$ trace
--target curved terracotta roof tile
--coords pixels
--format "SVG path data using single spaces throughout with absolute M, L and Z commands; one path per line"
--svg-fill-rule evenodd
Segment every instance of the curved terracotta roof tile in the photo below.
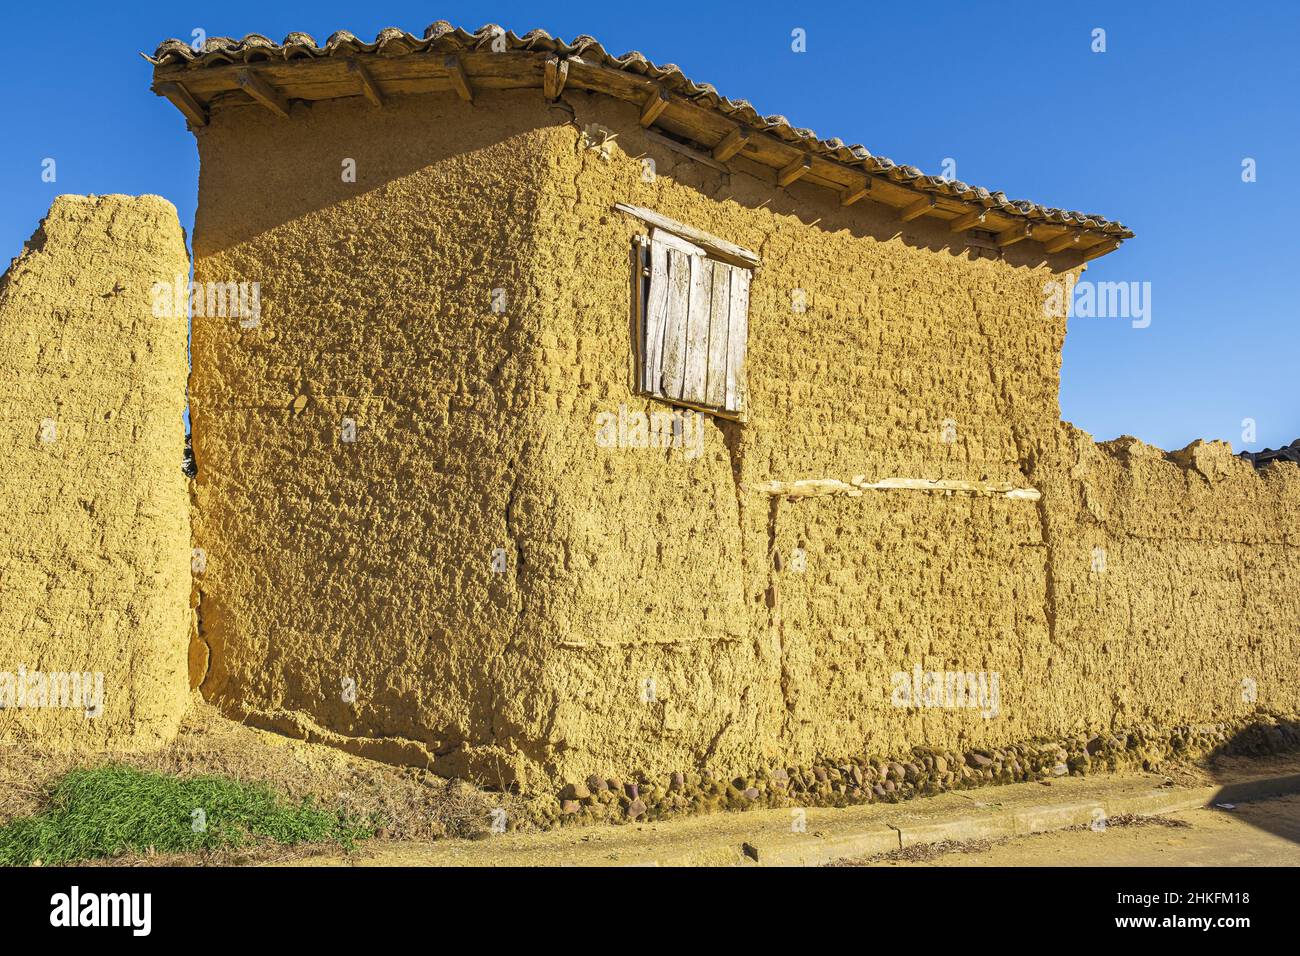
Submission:
M 1084 226 L 1117 238 L 1132 237 L 1131 229 L 1101 216 L 1040 205 L 1029 200 L 1011 200 L 1003 193 L 927 175 L 914 166 L 897 164 L 886 157 L 873 155 L 862 145 L 846 146 L 841 138 L 819 139 L 814 130 L 793 126 L 783 114 L 762 115 L 746 100 L 725 99 L 711 84 L 692 81 L 673 63 L 657 65 L 636 50 L 614 57 L 593 37 L 583 34 L 568 42 L 536 28 L 520 36 L 495 24 L 487 24 L 472 33 L 441 19 L 427 26 L 420 38 L 395 27 L 383 28 L 369 44 L 344 29 L 334 32 L 321 47 L 309 33 L 293 32 L 280 45 L 259 34 L 249 34 L 238 40 L 228 37 L 209 37 L 200 52 L 178 39 L 166 39 L 148 59 L 157 67 L 178 66 L 194 69 L 236 63 L 258 62 L 271 57 L 294 59 L 361 54 L 393 56 L 426 52 L 457 52 L 491 45 L 494 40 L 504 39 L 507 49 L 580 57 L 599 65 L 648 77 L 690 100 L 811 152 L 932 193 L 973 200 L 1004 213 L 1057 224 Z

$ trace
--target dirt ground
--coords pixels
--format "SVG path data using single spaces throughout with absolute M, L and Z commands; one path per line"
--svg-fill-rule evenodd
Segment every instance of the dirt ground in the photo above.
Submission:
M 207 855 L 129 855 L 90 865 L 225 865 L 371 862 L 436 865 L 442 854 L 426 852 L 443 845 L 467 847 L 489 835 L 495 809 L 504 809 L 516 842 L 531 843 L 534 802 L 418 770 L 381 764 L 331 748 L 248 727 L 222 717 L 208 705 L 196 703 L 176 740 L 162 751 L 89 758 L 0 746 L 0 823 L 40 811 L 55 782 L 72 767 L 115 761 L 146 770 L 186 776 L 216 775 L 269 785 L 296 801 L 308 796 L 327 808 L 344 808 L 363 817 L 375 813 L 383 822 L 379 835 L 351 856 L 335 846 L 255 847 Z M 1300 864 L 1300 797 L 1243 805 L 1235 811 L 1187 811 L 1156 822 L 1115 820 L 1106 833 L 1066 831 L 991 843 L 944 844 L 837 865 L 1029 865 L 1053 863 L 1077 855 L 1080 865 L 1134 865 L 1183 859 Z M 1169 765 L 1150 778 L 1153 786 L 1199 787 L 1246 777 L 1300 772 L 1300 756 L 1266 758 L 1218 758 L 1213 763 Z M 749 827 L 759 819 L 752 813 L 656 824 L 660 840 L 690 839 L 695 828 Z M 636 827 L 591 827 L 546 836 L 589 846 Z M 1011 798 L 1011 788 L 993 787 L 950 798 L 977 804 Z M 1065 780 L 1041 789 L 1043 802 L 1066 798 Z M 939 797 L 899 804 L 898 809 L 938 809 Z M 1067 781 L 1079 786 L 1103 785 L 1108 776 Z M 810 811 L 811 819 L 836 819 L 837 811 Z M 1020 787 L 1036 795 L 1040 788 L 1026 783 Z
M 860 861 L 843 861 L 837 866 L 1023 867 L 1030 866 L 1131 867 L 1300 866 L 1300 794 L 1234 805 L 1233 809 L 1202 808 L 1156 817 L 1109 821 L 1105 830 L 1078 827 L 995 842 L 979 841 L 918 846 Z

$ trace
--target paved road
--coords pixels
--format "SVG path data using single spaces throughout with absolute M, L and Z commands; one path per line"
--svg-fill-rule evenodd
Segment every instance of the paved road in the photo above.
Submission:
M 1099 832 L 1087 828 L 1053 832 L 1008 840 L 968 852 L 947 852 L 929 859 L 867 861 L 869 865 L 892 866 L 1126 866 L 1300 866 L 1300 794 L 1240 804 L 1234 810 L 1196 809 L 1171 814 L 1162 819 L 1181 825 L 1169 826 L 1148 822 L 1138 825 L 1112 825 Z

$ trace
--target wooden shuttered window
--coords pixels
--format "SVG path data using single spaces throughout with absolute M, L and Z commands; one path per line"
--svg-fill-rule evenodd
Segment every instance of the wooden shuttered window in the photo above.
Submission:
M 751 270 L 711 258 L 704 249 L 663 230 L 653 229 L 648 243 L 640 250 L 639 312 L 640 384 L 643 391 L 660 399 L 738 418 L 744 412 L 746 393 L 745 366 Z

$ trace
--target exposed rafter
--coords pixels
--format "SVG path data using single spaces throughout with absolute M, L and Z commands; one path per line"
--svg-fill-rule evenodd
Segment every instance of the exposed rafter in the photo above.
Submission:
M 904 208 L 900 213 L 900 219 L 904 222 L 908 222 L 928 213 L 936 207 L 937 201 L 935 197 L 931 196 L 923 196 L 923 197 Z
M 543 85 L 545 98 L 549 101 L 556 101 L 562 93 L 568 78 L 569 66 L 567 59 L 556 56 L 549 56 L 545 62 Z
M 788 186 L 806 174 L 811 168 L 811 158 L 804 156 L 794 160 L 779 171 L 776 178 L 777 184 L 782 187 Z
M 256 101 L 274 113 L 283 118 L 289 118 L 289 104 L 283 95 L 251 70 L 243 69 L 238 72 L 237 81 L 241 89 Z
M 463 65 L 459 56 L 453 54 L 444 58 L 444 66 L 455 90 L 461 99 L 469 103 L 473 103 L 473 91 Z
M 348 70 L 357 78 L 363 94 L 374 107 L 381 107 L 385 104 L 382 92 L 367 68 L 359 61 L 351 58 L 348 62 Z
M 858 185 L 849 187 L 841 191 L 840 200 L 842 206 L 849 206 L 868 195 L 871 189 L 871 179 L 865 179 Z
M 1018 242 L 1031 237 L 1033 233 L 1033 225 L 1029 223 L 1023 223 L 1012 227 L 998 234 L 996 238 L 996 244 L 1001 248 L 1005 248 Z
M 713 151 L 713 158 L 720 162 L 724 162 L 740 152 L 752 135 L 752 131 L 745 127 L 736 127 L 724 137 L 715 147 Z
M 209 118 L 208 112 L 186 88 L 181 82 L 161 82 L 155 87 L 156 92 L 170 100 L 194 126 L 201 127 L 207 125 Z
M 959 233 L 974 228 L 983 224 L 987 218 L 988 210 L 983 208 L 974 210 L 951 221 L 949 230 L 954 233 Z
M 652 91 L 643 104 L 639 120 L 641 126 L 647 128 L 653 124 L 669 105 L 670 99 L 669 94 L 660 87 Z
M 1075 230 L 1070 230 L 1054 239 L 1047 242 L 1044 247 L 1045 251 L 1049 254 L 1054 254 L 1075 246 L 1082 240 L 1083 233 Z

